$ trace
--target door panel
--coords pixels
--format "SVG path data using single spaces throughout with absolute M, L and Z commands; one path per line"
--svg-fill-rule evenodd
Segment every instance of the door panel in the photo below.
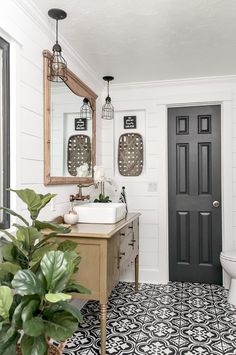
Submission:
M 214 208 L 212 204 L 214 200 L 221 201 L 221 171 L 220 156 L 221 152 L 220 143 L 220 105 L 194 107 L 172 108 L 168 110 L 168 139 L 169 179 L 169 256 L 170 280 L 195 282 L 222 283 L 222 275 L 219 257 L 222 245 L 221 224 L 221 206 Z

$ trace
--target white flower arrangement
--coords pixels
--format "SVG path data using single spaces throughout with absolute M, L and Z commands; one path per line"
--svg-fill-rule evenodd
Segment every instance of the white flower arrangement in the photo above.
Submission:
M 99 199 L 95 199 L 95 202 L 111 202 L 111 200 L 109 200 L 109 196 L 105 196 L 105 183 L 108 183 L 115 188 L 115 192 L 117 188 L 115 181 L 114 180 L 110 178 L 106 178 L 105 174 L 105 170 L 103 166 L 94 166 L 94 177 L 95 187 L 98 188 L 99 184 L 101 188 L 101 192 L 99 196 Z
M 77 167 L 77 176 L 80 177 L 87 177 L 89 174 L 89 165 L 87 163 L 83 163 L 81 166 Z

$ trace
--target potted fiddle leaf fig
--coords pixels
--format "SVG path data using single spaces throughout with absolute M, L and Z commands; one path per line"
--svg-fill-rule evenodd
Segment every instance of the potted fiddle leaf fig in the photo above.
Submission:
M 45 253 L 47 251 L 55 248 L 56 243 L 52 238 L 59 234 L 70 233 L 70 228 L 66 228 L 58 224 L 50 222 L 41 221 L 37 219 L 40 212 L 56 195 L 49 193 L 45 195 L 38 194 L 34 191 L 30 189 L 22 189 L 20 190 L 10 190 L 16 193 L 19 198 L 26 204 L 30 215 L 30 222 L 26 220 L 23 216 L 8 208 L 4 207 L 0 207 L 0 209 L 13 216 L 18 218 L 24 224 L 14 223 L 13 226 L 16 230 L 15 235 L 14 235 L 6 230 L 1 230 L 1 233 L 5 234 L 6 238 L 1 240 L 2 248 L 2 254 L 4 262 L 0 264 L 0 284 L 6 284 L 11 281 L 14 275 L 18 270 L 29 268 L 36 272 L 42 257 Z M 47 228 L 51 232 L 45 237 L 41 230 Z
M 7 237 L 3 244 L 2 252 L 3 260 L 0 267 L 0 355 L 11 355 L 15 354 L 30 355 L 62 354 L 64 343 L 68 337 L 72 336 L 82 318 L 80 311 L 68 302 L 71 298 L 70 292 L 89 293 L 88 290 L 73 280 L 73 276 L 77 272 L 80 261 L 80 257 L 76 251 L 77 243 L 68 240 L 60 241 L 52 239 L 58 233 L 67 233 L 71 230 L 55 223 L 41 221 L 37 219 L 40 211 L 55 195 L 50 194 L 40 195 L 29 189 L 22 190 L 12 190 L 25 202 L 30 213 L 31 223 L 14 211 L 3 207 L 2 209 L 21 220 L 23 224 L 15 223 L 16 235 L 3 230 L 2 231 Z M 57 349 L 52 343 L 51 338 L 61 343 Z M 51 229 L 50 233 L 45 237 L 42 230 L 46 228 Z

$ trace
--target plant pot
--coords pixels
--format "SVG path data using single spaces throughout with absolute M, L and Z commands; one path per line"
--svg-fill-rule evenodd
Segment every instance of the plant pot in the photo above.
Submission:
M 61 355 L 63 354 L 64 344 L 65 346 L 64 342 L 62 347 L 62 343 L 59 347 L 54 346 L 56 345 L 50 344 L 49 343 L 48 354 L 49 355 Z M 19 345 L 17 346 L 16 355 L 22 355 L 22 353 Z

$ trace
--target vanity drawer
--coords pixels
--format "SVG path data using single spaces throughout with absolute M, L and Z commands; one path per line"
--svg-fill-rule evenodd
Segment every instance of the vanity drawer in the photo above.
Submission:
M 133 228 L 133 224 L 132 222 L 130 223 L 126 226 L 124 227 L 119 231 L 121 240 L 125 238 L 132 232 Z

